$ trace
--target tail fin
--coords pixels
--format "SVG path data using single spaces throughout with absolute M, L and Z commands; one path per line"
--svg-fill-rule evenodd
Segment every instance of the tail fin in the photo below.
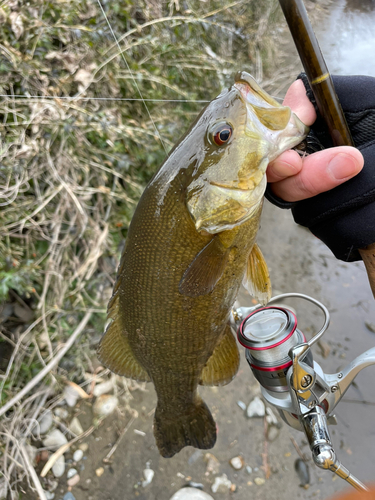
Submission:
M 216 441 L 216 424 L 206 404 L 198 397 L 193 404 L 188 410 L 179 416 L 167 416 L 157 405 L 154 421 L 154 434 L 160 454 L 165 458 L 170 458 L 180 451 L 184 447 L 189 445 L 202 449 L 208 449 L 213 447 Z

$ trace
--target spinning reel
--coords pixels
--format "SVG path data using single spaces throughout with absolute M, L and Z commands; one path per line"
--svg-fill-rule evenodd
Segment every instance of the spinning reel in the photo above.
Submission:
M 247 349 L 245 355 L 253 373 L 260 384 L 263 397 L 271 404 L 277 408 L 282 420 L 295 429 L 304 431 L 311 449 L 313 460 L 318 467 L 332 471 L 359 491 L 368 491 L 367 487 L 355 477 L 342 465 L 333 448 L 328 427 L 329 423 L 336 423 L 336 419 L 332 412 L 360 371 L 368 366 L 375 364 L 375 347 L 361 354 L 342 371 L 334 374 L 326 374 L 313 358 L 311 347 L 321 338 L 329 325 L 329 313 L 326 307 L 316 300 L 306 295 L 297 293 L 287 293 L 272 298 L 267 307 L 256 306 L 249 308 L 242 307 L 232 311 L 232 319 L 237 328 L 238 341 Z M 286 306 L 272 306 L 271 304 L 290 297 L 300 298 L 311 302 L 320 308 L 324 315 L 324 323 L 322 329 L 308 342 L 303 333 L 298 329 L 296 315 Z

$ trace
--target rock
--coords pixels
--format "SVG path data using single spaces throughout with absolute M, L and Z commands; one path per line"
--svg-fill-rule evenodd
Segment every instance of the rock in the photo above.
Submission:
M 171 500 L 214 500 L 212 496 L 198 489 L 190 487 L 184 487 L 176 492 L 170 499 Z
M 51 410 L 47 410 L 38 421 L 39 425 L 34 428 L 35 431 L 38 431 L 38 426 L 40 434 L 46 434 L 51 427 L 53 423 L 53 416 Z
M 295 460 L 294 467 L 298 475 L 300 482 L 300 486 L 304 487 L 308 486 L 310 482 L 310 478 L 309 467 L 307 463 L 305 462 L 300 458 L 299 458 Z
M 244 411 L 246 410 L 246 404 L 242 401 L 237 401 L 237 405 Z
M 104 468 L 103 467 L 99 467 L 101 468 L 96 469 L 95 474 L 96 472 L 97 477 L 101 477 L 104 472 Z
M 46 498 L 46 500 L 53 500 L 55 496 L 55 494 L 49 491 L 43 490 L 44 492 L 44 494 Z
M 78 418 L 76 417 L 74 417 L 70 423 L 69 426 L 69 430 L 75 434 L 77 436 L 83 433 L 84 432 L 80 422 Z
M 72 468 L 68 470 L 67 474 L 67 478 L 69 479 L 76 475 L 77 474 L 77 470 L 74 468 Z
M 274 412 L 271 408 L 267 407 L 266 410 L 266 420 L 269 425 L 271 425 L 278 426 L 279 424 L 278 420 Z
M 254 479 L 254 483 L 259 486 L 264 485 L 265 483 L 265 479 L 263 478 L 257 477 Z
M 64 474 L 65 470 L 65 460 L 64 455 L 61 455 L 56 461 L 52 467 L 52 471 L 55 477 L 60 477 Z
M 367 322 L 366 320 L 365 325 L 366 327 L 370 332 L 375 333 L 375 324 L 373 323 Z
M 64 495 L 63 500 L 76 500 L 74 496 L 71 492 L 68 492 Z
M 74 452 L 73 456 L 73 460 L 76 462 L 79 462 L 83 457 L 84 453 L 82 449 L 78 449 Z
M 250 474 L 254 471 L 252 469 L 248 464 L 245 468 L 247 473 Z
M 232 485 L 231 481 L 227 478 L 226 474 L 221 475 L 223 476 L 216 477 L 214 482 L 212 486 L 211 487 L 212 492 L 215 493 L 219 492 L 220 493 L 224 493 L 230 489 Z
M 98 397 L 102 395 L 112 391 L 114 386 L 113 387 L 113 382 L 112 380 L 108 380 L 108 381 L 102 383 L 95 386 L 93 391 L 93 395 L 96 397 Z
M 68 418 L 69 414 L 68 410 L 67 410 L 64 408 L 59 408 L 59 407 L 54 410 L 54 412 L 55 416 L 59 418 L 64 420 Z
M 204 489 L 204 485 L 202 483 L 198 483 L 193 481 L 189 481 L 185 486 L 184 484 L 185 489 L 187 487 L 189 487 L 202 490 Z
M 64 390 L 63 395 L 68 406 L 73 408 L 76 404 L 80 396 L 73 386 L 67 385 Z
M 88 444 L 86 443 L 82 443 L 79 445 L 79 449 L 83 451 L 84 452 L 86 452 L 88 449 Z
M 240 456 L 236 456 L 229 461 L 230 465 L 236 470 L 238 470 L 242 469 L 244 465 L 244 461 L 242 457 Z
M 220 469 L 220 463 L 218 459 L 212 454 L 210 453 L 206 453 L 204 457 L 204 459 L 207 464 L 206 471 L 207 473 L 218 474 Z
M 54 429 L 48 433 L 45 437 L 43 441 L 43 445 L 47 448 L 53 450 L 55 450 L 59 448 L 68 442 L 66 437 L 61 431 L 57 429 Z
M 274 426 L 270 426 L 267 431 L 267 438 L 269 442 L 273 442 L 274 441 L 278 438 L 279 434 L 279 430 L 278 428 Z
M 93 411 L 97 416 L 104 417 L 109 415 L 115 410 L 118 405 L 118 400 L 116 396 L 108 395 L 103 395 L 98 397 L 93 406 Z
M 151 483 L 155 473 L 154 472 L 152 469 L 148 468 L 147 468 L 143 471 L 144 481 L 142 481 L 142 487 L 146 487 L 147 486 Z
M 247 415 L 249 418 L 260 417 L 264 417 L 265 415 L 265 406 L 262 400 L 257 396 L 250 402 L 250 403 L 247 409 Z
M 75 486 L 80 481 L 80 477 L 79 474 L 75 474 L 74 476 L 69 479 L 68 478 L 67 485 L 70 486 Z

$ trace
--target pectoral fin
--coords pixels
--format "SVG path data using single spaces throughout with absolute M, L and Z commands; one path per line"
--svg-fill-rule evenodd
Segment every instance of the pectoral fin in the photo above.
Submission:
M 118 312 L 118 297 L 115 293 L 110 302 L 108 316 L 112 321 L 106 330 L 99 344 L 97 351 L 97 356 L 101 363 L 115 373 L 139 381 L 150 381 L 150 377 L 135 357 L 129 344 L 123 328 L 120 323 Z
M 232 333 L 229 325 L 227 325 L 225 331 L 224 337 L 223 338 L 212 354 L 202 372 L 200 384 L 215 386 L 228 384 L 235 376 L 238 370 L 240 361 L 240 357 L 236 341 Z
M 212 291 L 222 275 L 228 261 L 230 250 L 224 247 L 219 238 L 216 235 L 197 255 L 186 270 L 179 284 L 179 292 L 183 295 L 194 297 L 205 295 Z
M 269 302 L 272 294 L 271 285 L 268 268 L 264 258 L 258 245 L 254 243 L 254 245 L 248 259 L 246 273 L 243 282 L 244 287 L 246 288 L 250 295 L 254 297 L 260 304 L 265 305 Z

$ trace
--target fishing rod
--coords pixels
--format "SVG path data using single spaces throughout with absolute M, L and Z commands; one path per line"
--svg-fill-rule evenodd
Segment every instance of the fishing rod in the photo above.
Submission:
M 355 146 L 352 138 L 329 72 L 302 0 L 278 0 L 281 6 L 299 55 L 307 77 L 315 98 L 318 109 L 328 128 L 334 146 Z M 375 243 L 358 250 L 365 265 L 372 292 L 375 299 Z

